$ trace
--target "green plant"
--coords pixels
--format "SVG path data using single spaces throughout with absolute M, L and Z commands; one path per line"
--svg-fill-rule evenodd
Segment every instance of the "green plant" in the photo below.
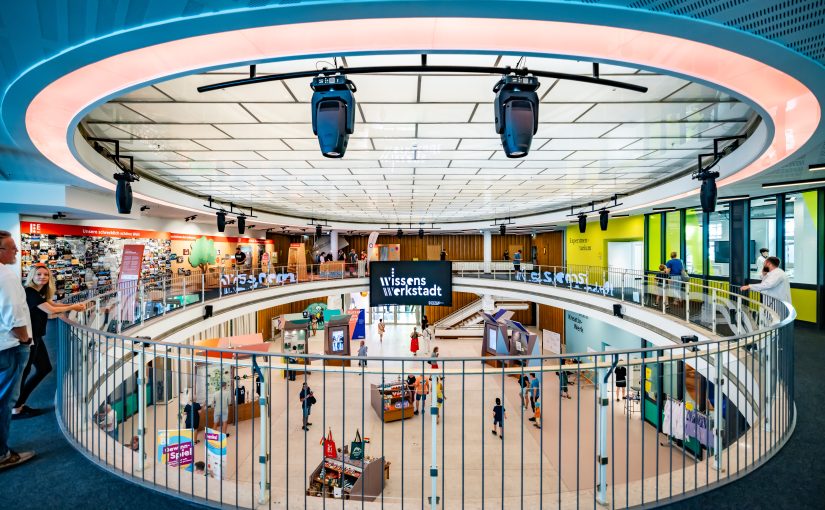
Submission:
M 217 255 L 213 240 L 208 239 L 204 235 L 191 244 L 191 249 L 188 261 L 191 266 L 200 268 L 201 271 L 205 273 L 209 264 L 214 262 Z

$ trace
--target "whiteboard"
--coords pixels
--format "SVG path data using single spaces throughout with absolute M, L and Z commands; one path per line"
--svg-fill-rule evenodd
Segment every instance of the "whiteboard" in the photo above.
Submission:
M 542 329 L 542 345 L 544 350 L 554 354 L 561 354 L 561 338 L 560 334 L 555 332 L 544 329 Z

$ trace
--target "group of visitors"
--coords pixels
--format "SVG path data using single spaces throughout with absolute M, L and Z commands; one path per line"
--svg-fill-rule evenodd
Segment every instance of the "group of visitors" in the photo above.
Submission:
M 0 231 L 0 471 L 19 465 L 35 456 L 33 451 L 16 452 L 8 446 L 10 428 L 12 419 L 22 419 L 39 415 L 44 411 L 27 407 L 26 402 L 32 392 L 52 369 L 47 349 L 44 342 L 48 315 L 62 313 L 70 310 L 81 311 L 85 309 L 84 304 L 62 305 L 54 303 L 55 287 L 51 271 L 43 264 L 34 264 L 29 273 L 24 287 L 20 285 L 19 275 L 15 267 L 18 249 L 11 232 Z

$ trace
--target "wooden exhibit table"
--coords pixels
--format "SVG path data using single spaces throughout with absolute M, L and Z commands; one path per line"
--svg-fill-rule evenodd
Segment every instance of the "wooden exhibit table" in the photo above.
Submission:
M 238 422 L 244 421 L 260 417 L 260 406 L 258 400 L 255 400 L 241 404 L 233 404 L 229 406 L 228 421 L 230 424 L 235 423 L 235 415 L 236 409 L 238 414 Z M 212 426 L 214 423 L 214 415 L 215 408 L 210 406 L 209 408 L 205 409 L 202 408 L 199 412 L 200 418 L 198 430 L 202 430 L 207 426 Z
M 413 391 L 407 388 L 405 382 L 397 382 L 399 383 L 386 384 L 381 387 L 371 383 L 371 403 L 374 410 L 379 417 L 383 417 L 383 422 L 391 422 L 410 418 L 414 416 L 413 401 Z M 388 404 L 390 408 L 386 409 L 384 404 Z

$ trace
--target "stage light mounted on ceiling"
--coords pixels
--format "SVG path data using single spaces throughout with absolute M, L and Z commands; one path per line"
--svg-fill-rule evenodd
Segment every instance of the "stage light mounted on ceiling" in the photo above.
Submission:
M 216 212 L 217 226 L 218 232 L 222 233 L 225 231 L 226 223 L 226 212 L 222 210 Z
M 520 158 L 526 156 L 529 152 L 533 136 L 538 130 L 539 98 L 535 91 L 539 88 L 540 84 L 537 78 L 531 75 L 519 76 L 510 74 L 505 76 L 497 83 L 493 89 L 496 93 L 494 106 L 496 131 L 501 137 L 503 150 L 508 158 Z
M 608 229 L 609 213 L 608 209 L 601 209 L 599 212 L 599 223 L 601 231 L 605 231 Z
M 237 226 L 238 234 L 242 236 L 245 232 L 246 226 L 246 216 L 242 214 L 242 215 L 237 216 Z
M 324 75 L 315 77 L 310 84 L 313 91 L 312 102 L 312 124 L 313 132 L 318 138 L 323 156 L 330 158 L 342 158 L 346 151 L 349 137 L 354 131 L 356 101 L 353 94 L 356 90 L 355 84 L 342 74 L 328 76 Z
M 740 140 L 744 140 L 747 136 L 741 135 L 736 136 L 722 137 L 714 139 L 714 149 L 713 153 L 703 154 L 698 155 L 697 171 L 691 176 L 701 182 L 700 193 L 700 204 L 704 213 L 715 213 L 718 193 L 716 180 L 720 175 L 720 173 L 711 169 L 723 158 L 731 153 L 739 146 Z M 703 165 L 703 158 L 713 157 L 712 161 L 707 166 Z M 732 142 L 726 148 L 720 148 L 721 143 L 730 141 Z
M 579 231 L 582 235 L 586 232 L 587 224 L 587 215 L 583 214 L 579 214 L 578 217 L 578 223 Z

